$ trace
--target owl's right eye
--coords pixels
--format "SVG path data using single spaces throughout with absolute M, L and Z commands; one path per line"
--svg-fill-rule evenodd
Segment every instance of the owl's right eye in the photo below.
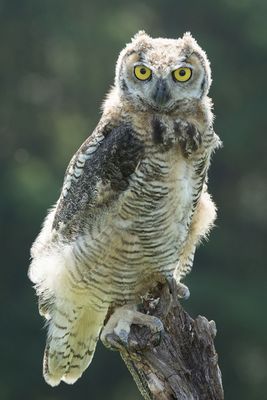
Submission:
M 143 65 L 138 65 L 134 67 L 134 73 L 137 79 L 144 81 L 150 79 L 152 75 L 152 71 L 147 67 Z

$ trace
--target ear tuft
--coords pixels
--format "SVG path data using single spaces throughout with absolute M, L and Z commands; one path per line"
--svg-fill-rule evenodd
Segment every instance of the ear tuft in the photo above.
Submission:
M 190 32 L 186 32 L 183 36 L 181 40 L 183 45 L 183 47 L 185 54 L 189 55 L 193 52 L 197 54 L 202 61 L 201 61 L 205 69 L 206 73 L 206 78 L 205 85 L 203 89 L 203 95 L 207 95 L 212 81 L 211 76 L 210 64 L 206 54 L 204 50 L 199 46 L 197 42 L 193 37 Z
M 182 38 L 182 39 L 186 45 L 190 46 L 195 45 L 197 45 L 197 43 L 195 39 L 193 37 L 191 33 L 191 32 L 187 31 L 189 32 L 185 32 Z
M 143 30 L 138 31 L 134 36 L 133 35 L 132 42 L 142 40 L 142 39 L 145 40 L 149 38 L 149 34 L 148 36 L 147 33 Z

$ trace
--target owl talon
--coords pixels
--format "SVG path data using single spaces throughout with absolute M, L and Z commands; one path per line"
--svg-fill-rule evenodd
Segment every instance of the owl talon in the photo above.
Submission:
M 153 335 L 151 339 L 151 343 L 155 346 L 158 346 L 160 344 L 163 337 L 164 331 L 164 329 L 160 331 Z
M 178 298 L 185 299 L 183 300 L 188 300 L 188 299 L 190 296 L 190 292 L 189 288 L 185 285 L 179 282 L 177 285 Z
M 122 351 L 125 347 L 124 343 L 121 343 L 121 340 L 117 334 L 113 333 L 110 333 L 106 335 L 104 339 L 102 337 L 101 339 L 104 346 L 110 350 L 115 351 Z
M 117 334 L 121 342 L 125 345 L 129 344 L 128 343 L 128 338 L 129 334 L 126 330 L 122 329 L 117 333 L 119 334 Z
M 178 297 L 179 299 L 183 299 L 187 300 L 190 296 L 190 292 L 188 287 L 180 282 L 177 282 L 173 277 L 167 279 L 167 282 L 169 289 L 170 292 L 174 298 Z
M 136 343 L 132 334 L 130 340 L 128 340 L 132 324 L 133 325 L 143 326 L 149 328 L 149 329 L 145 335 L 145 339 L 141 346 L 145 348 L 151 346 L 151 344 L 156 346 L 160 342 L 164 329 L 162 321 L 157 317 L 142 313 L 136 310 L 134 306 L 125 305 L 114 312 L 107 322 L 101 334 L 101 340 L 106 347 L 121 351 L 126 348 L 130 350 L 134 350 L 140 347 L 140 343 Z
M 150 325 L 150 329 L 152 333 L 160 333 L 160 334 L 164 331 L 164 327 L 162 322 L 159 318 L 155 317 L 150 317 L 153 318 L 153 323 Z

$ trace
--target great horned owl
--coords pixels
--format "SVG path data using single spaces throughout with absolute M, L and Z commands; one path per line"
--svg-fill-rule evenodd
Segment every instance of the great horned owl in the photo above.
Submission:
M 153 317 L 139 313 L 132 305 L 137 304 L 150 287 L 160 281 L 174 277 L 178 283 L 191 269 L 196 246 L 200 239 L 206 236 L 213 224 L 216 214 L 216 209 L 207 190 L 207 173 L 212 152 L 220 145 L 220 140 L 213 130 L 212 102 L 207 96 L 211 82 L 210 66 L 206 55 L 189 33 L 178 39 L 151 38 L 141 30 L 122 51 L 117 61 L 115 83 L 104 104 L 102 116 L 95 130 L 73 157 L 67 169 L 60 198 L 45 220 L 44 225 L 32 248 L 32 262 L 28 273 L 38 293 L 40 313 L 48 320 L 48 333 L 44 359 L 44 378 L 51 386 L 57 385 L 62 381 L 74 383 L 91 362 L 101 330 L 103 341 L 112 330 L 126 342 L 131 323 L 144 324 L 156 331 L 162 329 L 161 322 Z M 114 312 L 102 331 L 110 310 Z

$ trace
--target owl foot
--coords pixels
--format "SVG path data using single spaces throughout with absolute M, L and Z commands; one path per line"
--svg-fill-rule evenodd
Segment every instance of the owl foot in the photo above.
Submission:
M 183 155 L 187 158 L 202 145 L 202 138 L 200 133 L 196 127 L 192 124 L 184 121 L 177 121 L 174 125 L 174 130 L 179 142 Z
M 190 292 L 188 287 L 180 282 L 178 282 L 172 277 L 167 279 L 167 283 L 169 288 L 170 293 L 176 298 L 177 296 L 179 299 L 183 299 L 187 300 L 190 296 Z
M 111 349 L 120 351 L 124 349 L 135 350 L 140 349 L 140 343 L 135 342 L 133 336 L 129 341 L 129 336 L 132 325 L 141 325 L 149 328 L 149 340 L 146 338 L 141 346 L 143 348 L 149 345 L 155 345 L 159 344 L 164 328 L 162 322 L 156 317 L 144 314 L 136 310 L 134 306 L 126 305 L 116 310 L 111 316 L 104 328 L 100 337 L 103 344 L 107 347 Z
M 126 340 L 126 344 L 124 341 L 122 341 L 120 337 L 114 333 L 109 333 L 104 338 L 101 336 L 102 343 L 110 350 L 115 351 L 124 351 L 127 346 L 128 342 Z

